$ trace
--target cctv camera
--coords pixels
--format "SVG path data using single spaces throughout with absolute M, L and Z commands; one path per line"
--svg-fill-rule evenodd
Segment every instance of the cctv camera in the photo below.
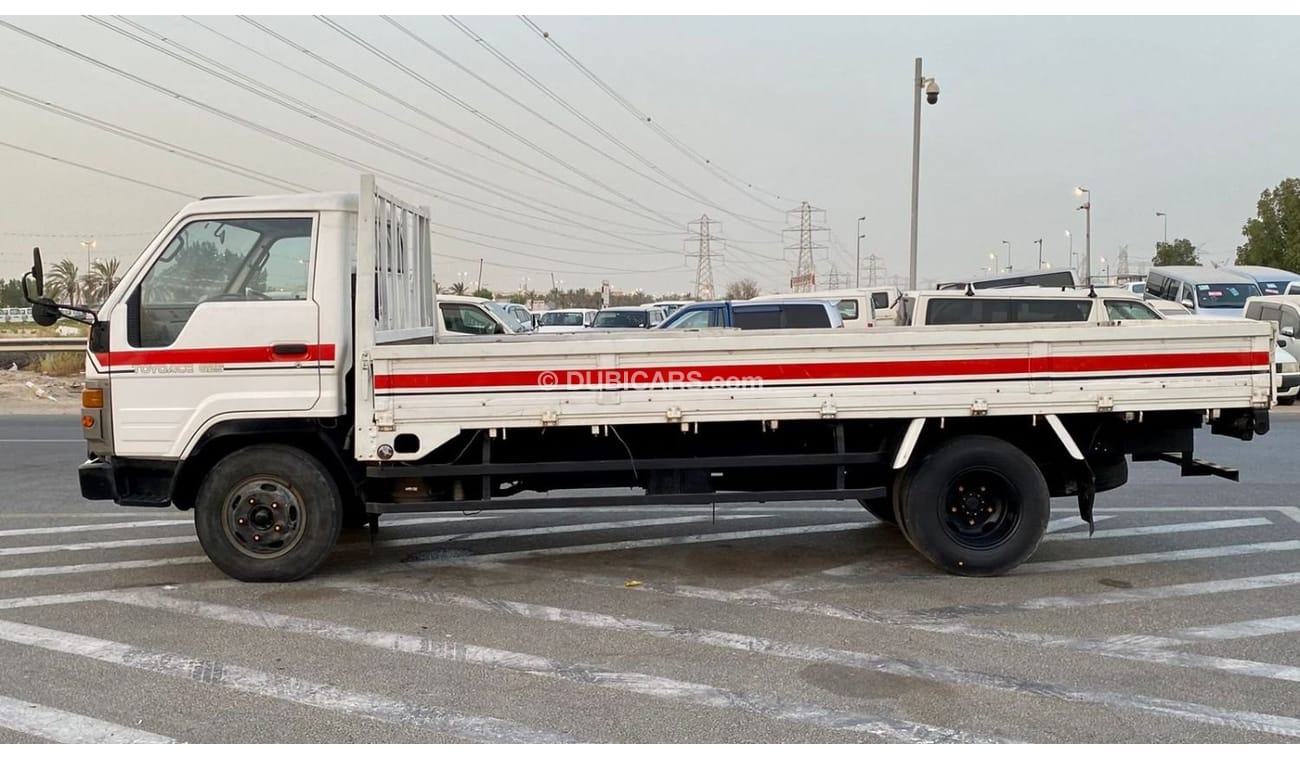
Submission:
M 937 103 L 940 91 L 940 89 L 936 81 L 930 78 L 925 85 L 925 91 L 927 102 L 932 105 Z

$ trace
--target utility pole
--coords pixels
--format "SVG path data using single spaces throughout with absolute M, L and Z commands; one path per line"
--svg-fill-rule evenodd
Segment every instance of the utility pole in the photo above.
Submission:
M 1119 249 L 1119 253 L 1117 257 L 1117 271 L 1119 276 L 1125 277 L 1130 274 L 1129 267 L 1129 254 L 1127 245 L 1121 245 Z
M 476 289 L 479 290 L 483 289 L 482 276 L 484 260 L 481 256 L 480 260 L 480 264 L 478 270 L 478 278 L 476 282 Z
M 1035 241 L 1038 245 L 1038 269 L 1042 271 L 1043 265 L 1043 253 L 1042 248 L 1044 239 L 1040 238 Z
M 698 219 L 686 224 L 692 235 L 687 241 L 688 246 L 694 243 L 695 251 L 687 251 L 687 257 L 695 256 L 697 258 L 695 283 L 693 293 L 698 300 L 712 300 L 715 296 L 712 259 L 715 254 L 712 244 L 724 242 L 713 231 L 714 224 L 720 226 L 720 222 L 712 220 L 705 214 Z
M 827 285 L 828 289 L 833 290 L 847 288 L 851 285 L 852 279 L 849 274 L 840 272 L 833 264 L 827 278 Z
M 868 287 L 874 287 L 880 284 L 884 277 L 886 267 L 879 263 L 882 259 L 877 254 L 871 254 L 867 257 Z
M 861 226 L 867 217 L 863 216 L 858 218 L 857 245 L 857 250 L 855 264 L 855 283 L 854 287 L 861 288 L 861 246 L 864 235 L 861 231 Z
M 799 232 L 799 241 L 797 245 L 786 246 L 786 250 L 796 250 L 798 254 L 796 270 L 790 281 L 790 287 L 793 292 L 810 292 L 815 290 L 816 280 L 814 253 L 818 249 L 825 249 L 825 245 L 814 242 L 814 233 L 827 231 L 825 225 L 814 225 L 814 214 L 823 214 L 822 221 L 824 222 L 824 210 L 813 207 L 805 200 L 799 208 L 790 210 L 787 214 L 799 214 L 799 225 L 787 227 L 784 232 Z

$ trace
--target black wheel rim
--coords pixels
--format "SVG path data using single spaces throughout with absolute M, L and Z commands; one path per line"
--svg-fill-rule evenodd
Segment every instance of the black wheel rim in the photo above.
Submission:
M 948 483 L 943 504 L 943 527 L 946 534 L 963 547 L 979 550 L 991 549 L 1005 542 L 1016 530 L 1022 514 L 1020 493 L 1006 477 L 995 471 L 979 468 L 973 468 L 961 472 Z
M 246 480 L 231 490 L 223 517 L 223 527 L 230 543 L 246 555 L 260 559 L 270 559 L 289 553 L 302 537 L 307 515 L 302 499 L 291 486 L 275 478 L 262 476 Z

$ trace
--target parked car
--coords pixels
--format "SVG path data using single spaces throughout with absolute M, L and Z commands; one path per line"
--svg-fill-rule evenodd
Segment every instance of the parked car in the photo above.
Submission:
M 597 309 L 558 309 L 545 312 L 538 319 L 537 333 L 547 333 L 575 332 L 591 327 L 594 318 L 597 313 Z
M 1146 290 L 1146 285 L 1145 281 L 1137 281 L 1124 284 L 1122 287 L 1132 293 L 1139 295 L 1144 295 Z
M 535 322 L 532 312 L 526 307 L 520 304 L 512 303 L 502 303 L 498 302 L 500 306 L 513 316 L 520 324 L 526 328 L 523 332 L 528 332 L 533 330 Z
M 1242 316 L 1247 298 L 1261 295 L 1259 285 L 1249 277 L 1206 266 L 1152 267 L 1147 274 L 1146 297 L 1175 301 L 1183 305 L 1199 317 L 1238 318 Z
M 520 322 L 504 305 L 487 299 L 470 296 L 450 295 L 436 295 L 444 330 L 449 333 L 476 335 L 511 334 L 524 333 L 531 329 Z
M 865 329 L 875 327 L 881 308 L 888 309 L 893 300 L 900 293 L 896 289 L 886 288 L 884 289 L 850 289 L 789 294 L 774 294 L 757 296 L 750 301 L 763 301 L 801 299 L 827 300 L 836 305 L 845 327 L 852 329 L 857 328 Z
M 1280 377 L 1278 396 L 1279 404 L 1292 405 L 1300 394 L 1300 366 L 1294 358 L 1296 351 L 1295 341 L 1300 329 L 1300 296 L 1270 296 L 1252 297 L 1247 302 L 1244 315 L 1248 319 L 1273 322 L 1279 336 L 1279 346 L 1275 352 L 1276 370 Z
M 717 301 L 693 303 L 680 309 L 659 325 L 660 329 L 697 329 L 727 327 L 748 329 L 844 328 L 844 322 L 835 304 L 828 300 L 805 299 L 785 299 L 760 301 Z
M 626 307 L 611 307 L 598 311 L 592 322 L 592 329 L 643 329 L 655 327 L 665 319 L 663 307 L 628 306 Z
M 1247 277 L 1255 281 L 1259 287 L 1262 295 L 1266 296 L 1287 294 L 1290 284 L 1300 284 L 1300 275 L 1286 270 L 1270 267 L 1247 265 L 1225 267 L 1218 270 Z
M 1068 269 L 1035 270 L 977 274 L 965 279 L 938 283 L 937 290 L 965 290 L 968 286 L 974 290 L 1032 286 L 1074 288 L 1077 283 L 1073 272 Z
M 689 301 L 662 301 L 643 305 L 649 307 L 658 307 L 663 309 L 666 316 L 670 316 L 677 310 L 685 306 L 695 302 Z
M 1165 318 L 1142 299 L 1122 289 L 1097 289 L 1094 296 L 1088 290 L 1028 287 L 985 290 L 971 290 L 961 293 L 950 290 L 922 291 L 905 294 L 899 303 L 897 325 L 963 325 L 1042 322 L 1093 322 L 1161 319 Z

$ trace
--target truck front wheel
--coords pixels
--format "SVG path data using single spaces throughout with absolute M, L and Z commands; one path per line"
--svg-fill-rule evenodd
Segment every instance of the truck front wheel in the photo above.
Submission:
M 1017 567 L 1033 553 L 1045 532 L 1050 513 L 1049 489 L 1041 472 L 1032 459 L 1015 446 L 997 437 L 972 435 L 955 438 L 940 444 L 918 462 L 904 492 L 900 524 L 912 544 L 938 567 L 950 573 L 971 576 L 1001 575 Z
M 328 470 L 316 458 L 299 449 L 281 445 L 257 445 L 231 453 L 216 463 L 204 479 L 197 494 L 195 521 L 197 535 L 209 559 L 226 574 L 240 581 L 283 582 L 298 580 L 314 571 L 325 561 L 338 539 L 342 518 L 342 498 Z

